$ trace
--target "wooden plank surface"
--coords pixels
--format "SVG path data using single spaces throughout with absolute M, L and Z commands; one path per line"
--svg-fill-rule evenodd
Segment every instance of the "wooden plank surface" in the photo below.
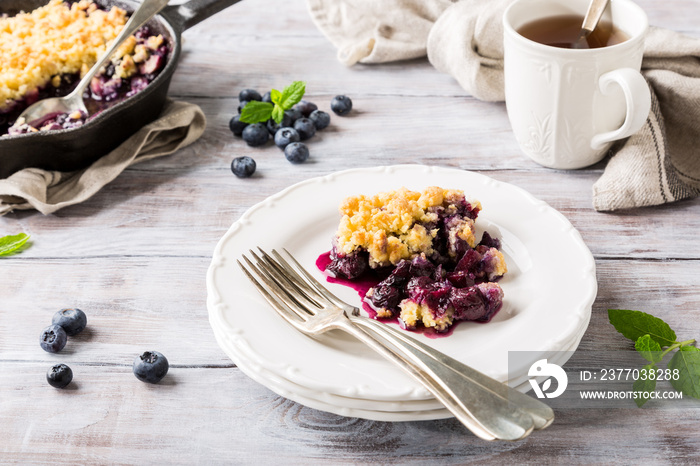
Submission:
M 183 56 L 171 86 L 171 97 L 199 104 L 208 118 L 208 128 L 198 143 L 171 156 L 135 165 L 87 202 L 46 216 L 33 212 L 17 212 L 0 218 L 0 235 L 24 231 L 32 235 L 32 245 L 20 254 L 0 261 L 0 463 L 56 464 L 430 464 L 515 463 L 628 464 L 640 458 L 652 463 L 694 464 L 700 461 L 700 410 L 622 409 L 617 411 L 584 409 L 559 410 L 554 425 L 518 443 L 488 443 L 478 440 L 454 420 L 390 423 L 348 418 L 311 409 L 279 396 L 243 374 L 216 344 L 207 316 L 205 276 L 216 241 L 250 206 L 296 182 L 353 167 L 418 163 L 473 170 L 522 187 L 563 213 L 579 230 L 596 259 L 599 291 L 580 350 L 633 348 L 607 323 L 607 308 L 640 309 L 662 317 L 685 338 L 700 337 L 700 241 L 700 199 L 619 213 L 596 213 L 591 206 L 591 186 L 602 173 L 605 163 L 580 171 L 549 170 L 536 165 L 520 153 L 510 130 L 504 104 L 480 102 L 466 95 L 451 77 L 438 73 L 423 59 L 386 65 L 345 67 L 337 62 L 333 46 L 313 27 L 303 0 L 246 0 L 186 32 Z M 351 95 L 356 111 L 348 118 L 333 117 L 331 126 L 310 140 L 311 159 L 303 165 L 290 165 L 273 145 L 257 150 L 232 137 L 226 124 L 236 109 L 239 89 L 280 87 L 298 78 L 308 81 L 309 98 L 327 110 L 333 94 Z M 88 313 L 89 327 L 56 356 L 45 352 L 38 345 L 38 335 L 57 309 L 78 306 Z M 654 24 L 700 37 L 700 6 L 696 0 L 638 1 Z M 168 377 L 158 386 L 143 385 L 130 374 L 134 356 L 151 348 L 167 354 L 172 366 Z M 76 373 L 70 390 L 54 390 L 43 379 L 50 364 L 66 361 Z M 230 160 L 239 155 L 253 156 L 259 165 L 255 178 L 242 180 L 230 174 Z

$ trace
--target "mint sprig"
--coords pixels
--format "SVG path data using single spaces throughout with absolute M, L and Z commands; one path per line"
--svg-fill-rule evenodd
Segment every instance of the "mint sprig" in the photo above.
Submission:
M 278 105 L 285 110 L 290 109 L 302 99 L 305 92 L 305 87 L 306 83 L 302 81 L 296 81 L 283 89 L 283 91 L 276 102 L 275 98 L 271 95 L 272 102 Z
M 634 381 L 633 386 L 633 391 L 641 393 L 648 392 L 650 393 L 656 390 L 656 378 L 647 377 L 638 379 Z M 634 400 L 638 407 L 642 407 L 650 398 L 650 396 L 637 396 Z M 657 369 L 656 365 L 652 363 L 644 366 L 643 370 L 647 374 L 654 373 Z
M 282 93 L 276 89 L 272 88 L 270 92 L 271 92 L 271 94 L 270 98 L 273 103 L 277 103 L 280 102 Z
M 694 346 L 694 339 L 679 342 L 675 333 L 668 324 L 661 319 L 649 314 L 640 311 L 613 309 L 608 309 L 609 322 L 625 337 L 635 342 L 635 349 L 650 363 L 643 368 L 648 371 L 656 369 L 656 364 L 662 361 L 667 354 L 676 351 L 667 366 L 671 371 L 678 370 L 678 378 L 669 380 L 674 389 L 696 399 L 700 399 L 700 349 Z M 644 380 L 640 378 L 633 383 L 633 390 L 640 392 L 655 390 L 656 381 Z M 645 404 L 648 398 L 639 398 L 635 400 L 639 407 Z
M 5 236 L 0 238 L 0 256 L 6 256 L 12 254 L 20 249 L 29 240 L 29 235 L 24 233 L 20 233 L 16 235 L 11 235 Z
M 670 370 L 678 369 L 680 377 L 676 380 L 671 379 L 671 385 L 677 390 L 692 397 L 700 399 L 700 349 L 693 346 L 685 345 L 680 347 L 669 362 L 668 367 Z
M 252 101 L 245 105 L 241 112 L 240 121 L 251 124 L 268 121 L 271 117 L 278 124 L 282 122 L 285 111 L 290 109 L 300 101 L 304 97 L 306 83 L 302 81 L 294 81 L 293 83 L 285 87 L 282 92 L 272 88 L 270 97 L 273 103 Z
M 240 121 L 247 123 L 254 123 L 268 121 L 273 111 L 273 104 L 267 102 L 251 101 L 242 109 L 241 114 Z
M 285 110 L 281 107 L 277 105 L 275 105 L 273 109 L 271 114 L 271 118 L 277 123 L 281 123 L 284 117 L 284 114 Z
M 610 323 L 622 334 L 626 337 L 634 341 L 644 335 L 649 334 L 651 338 L 662 346 L 668 346 L 676 341 L 676 335 L 669 325 L 662 320 L 649 314 L 639 311 L 630 310 L 610 309 L 608 312 Z
M 659 343 L 652 339 L 650 335 L 646 334 L 638 338 L 635 343 L 635 349 L 648 361 L 652 363 L 657 363 L 661 361 L 661 347 Z

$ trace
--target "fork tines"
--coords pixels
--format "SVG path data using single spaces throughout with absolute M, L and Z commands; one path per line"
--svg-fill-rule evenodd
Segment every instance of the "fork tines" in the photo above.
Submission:
M 246 263 L 247 267 L 237 260 L 239 266 L 243 272 L 269 304 L 287 321 L 294 323 L 292 319 L 296 320 L 304 318 L 304 313 L 300 311 L 299 304 L 295 302 L 284 288 L 280 286 L 260 264 L 260 259 L 254 252 L 250 251 L 251 255 L 257 259 L 255 265 L 244 254 L 243 259 Z
M 274 258 L 259 247 L 259 254 L 252 250 L 248 250 L 252 260 L 246 256 L 242 255 L 247 267 L 237 260 L 239 266 L 266 300 L 272 305 L 275 310 L 288 320 L 291 313 L 305 321 L 307 316 L 316 314 L 317 310 L 324 308 L 323 297 L 304 281 L 276 250 L 272 250 Z

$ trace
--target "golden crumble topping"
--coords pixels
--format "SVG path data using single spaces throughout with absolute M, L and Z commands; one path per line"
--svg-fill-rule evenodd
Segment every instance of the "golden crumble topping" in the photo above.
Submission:
M 94 2 L 84 0 L 73 4 L 69 7 L 60 0 L 51 0 L 48 4 L 29 13 L 21 13 L 13 17 L 0 17 L 0 110 L 9 107 L 14 101 L 48 84 L 59 82 L 54 79 L 62 74 L 73 74 L 89 68 L 106 49 L 108 45 L 119 33 L 128 19 L 126 11 L 115 6 L 109 11 L 100 10 Z M 133 51 L 133 43 L 126 42 L 119 51 L 119 58 Z
M 495 277 L 501 277 L 508 272 L 506 261 L 502 252 L 495 248 L 490 248 L 484 255 L 484 260 L 488 273 L 487 278 L 489 281 L 494 280 Z
M 372 196 L 357 195 L 346 198 L 340 206 L 341 219 L 336 238 L 338 253 L 349 254 L 359 248 L 369 252 L 369 263 L 371 267 L 395 265 L 402 259 L 409 259 L 421 253 L 431 254 L 433 240 L 437 234 L 438 210 L 448 215 L 456 213 L 465 199 L 463 191 L 430 187 L 421 192 L 411 191 L 405 188 Z M 475 243 L 473 219 L 463 218 L 458 228 L 454 228 L 454 234 L 468 243 L 470 247 L 474 247 Z M 473 209 L 480 210 L 480 205 L 478 201 L 470 203 Z
M 432 328 L 440 332 L 445 330 L 453 324 L 454 307 L 448 307 L 444 314 L 440 316 L 436 316 L 426 304 L 419 304 L 409 299 L 405 299 L 400 304 L 400 317 L 407 327 L 412 328 L 416 328 L 420 323 L 426 328 Z

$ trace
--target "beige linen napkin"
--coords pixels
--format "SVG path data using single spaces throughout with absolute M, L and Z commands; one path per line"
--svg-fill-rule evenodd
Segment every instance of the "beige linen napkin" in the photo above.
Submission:
M 49 171 L 36 168 L 29 168 L 19 171 L 4 179 L 0 179 L 0 216 L 15 210 L 35 209 L 44 214 L 49 214 L 67 206 L 81 203 L 92 196 L 129 166 L 139 162 L 170 154 L 190 144 L 199 138 L 205 129 L 206 121 L 204 114 L 198 106 L 193 104 L 168 100 L 159 118 L 141 129 L 118 147 L 83 170 L 68 172 Z
M 372 0 L 307 0 L 313 20 L 338 49 L 340 61 L 349 65 L 356 63 L 377 63 L 418 57 L 423 49 L 434 67 L 453 76 L 466 91 L 478 99 L 489 101 L 504 101 L 503 80 L 502 13 L 512 0 L 462 0 L 455 3 L 444 0 L 409 0 L 386 2 L 376 2 Z M 700 39 L 688 37 L 672 31 L 652 27 L 647 37 L 642 71 L 651 86 L 653 99 L 652 111 L 645 126 L 623 144 L 617 144 L 602 177 L 593 186 L 593 205 L 595 209 L 605 211 L 661 204 L 700 195 L 700 157 L 695 154 L 700 144 Z
M 456 0 L 449 0 L 409 1 L 399 0 L 307 0 L 312 18 L 316 25 L 338 49 L 338 60 L 349 66 L 359 63 L 378 63 L 422 57 L 426 55 L 426 42 L 428 34 L 440 14 Z

